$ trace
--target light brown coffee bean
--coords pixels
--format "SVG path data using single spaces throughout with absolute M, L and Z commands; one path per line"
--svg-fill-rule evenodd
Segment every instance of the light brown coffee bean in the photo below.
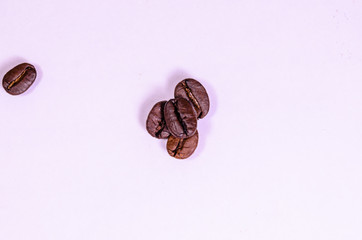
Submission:
M 192 137 L 186 138 L 177 138 L 171 135 L 169 136 L 167 144 L 167 150 L 170 156 L 174 157 L 178 159 L 185 159 L 192 155 L 197 147 L 198 143 L 198 133 L 196 130 L 196 132 Z

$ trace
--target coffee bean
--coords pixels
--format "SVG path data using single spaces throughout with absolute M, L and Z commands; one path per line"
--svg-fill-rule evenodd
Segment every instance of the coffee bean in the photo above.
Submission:
M 208 95 L 204 87 L 197 80 L 191 79 L 184 79 L 184 80 L 177 84 L 177 85 L 174 92 L 175 98 L 179 97 L 184 98 L 190 101 L 193 105 L 197 113 L 197 118 L 200 119 L 204 118 L 207 114 L 208 113 L 210 104 Z
M 24 92 L 32 85 L 36 78 L 36 70 L 34 66 L 30 64 L 26 63 L 22 63 L 22 64 L 16 66 L 12 69 L 6 73 L 3 79 L 3 86 L 6 91 L 7 92 L 12 95 L 18 95 L 23 93 Z
M 174 157 L 178 159 L 185 159 L 192 155 L 196 148 L 198 144 L 198 133 L 196 130 L 196 133 L 192 136 L 188 138 L 177 138 L 171 135 L 168 139 L 167 146 L 167 150 L 170 156 Z
M 167 138 L 168 138 L 170 134 L 167 128 L 164 116 L 164 107 L 166 103 L 166 101 L 160 101 L 154 105 L 149 114 L 146 122 L 146 126 L 147 130 L 151 136 L 162 139 Z
M 172 135 L 178 138 L 187 138 L 192 136 L 196 132 L 197 124 L 196 112 L 190 102 L 183 98 L 176 98 L 168 101 L 165 105 L 164 115 L 166 123 L 168 129 Z

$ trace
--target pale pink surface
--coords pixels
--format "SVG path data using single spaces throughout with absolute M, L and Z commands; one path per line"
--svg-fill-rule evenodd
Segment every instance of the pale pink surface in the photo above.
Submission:
M 109 0 L 49 1 L 36 0 L 28 1 L 0 0 L 0 76 L 20 62 L 27 61 L 37 66 L 38 79 L 26 94 L 14 98 L 0 88 L 0 240 L 93 240 L 138 239 L 177 240 L 190 239 L 241 240 L 322 239 L 361 240 L 362 229 L 362 0 L 328 1 L 188 1 L 113 1 Z M 192 77 L 203 83 L 210 96 L 211 106 L 209 114 L 197 124 L 200 137 L 199 146 L 191 159 L 181 161 L 170 158 L 165 148 L 166 142 L 152 138 L 144 128 L 148 112 L 156 102 L 172 98 L 175 85 L 185 77 Z

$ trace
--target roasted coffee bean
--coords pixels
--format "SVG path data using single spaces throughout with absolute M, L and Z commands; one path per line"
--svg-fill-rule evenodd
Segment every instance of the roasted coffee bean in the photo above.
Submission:
M 168 139 L 167 144 L 167 150 L 170 156 L 174 157 L 178 159 L 183 159 L 187 158 L 192 155 L 196 148 L 198 144 L 198 133 L 196 130 L 196 133 L 192 136 L 188 138 L 177 138 L 171 135 Z
M 206 116 L 209 110 L 210 103 L 209 102 L 209 98 L 207 93 L 204 87 L 197 80 L 191 79 L 184 79 L 184 80 L 177 84 L 177 85 L 174 92 L 175 98 L 179 97 L 184 98 L 190 101 L 193 105 L 197 113 L 197 119 L 201 119 Z
M 166 103 L 166 101 L 160 101 L 154 105 L 149 114 L 146 122 L 146 126 L 147 130 L 151 136 L 162 139 L 167 138 L 168 138 L 170 134 L 167 128 L 164 116 L 164 107 Z
M 18 95 L 23 93 L 24 92 L 32 85 L 36 78 L 36 70 L 34 66 L 30 64 L 26 63 L 21 63 L 23 64 L 18 65 L 6 73 L 3 79 L 3 86 L 6 91 L 7 92 L 12 95 Z
M 190 102 L 183 98 L 176 98 L 170 100 L 165 104 L 164 115 L 167 127 L 170 133 L 174 136 L 178 138 L 187 138 L 192 136 L 196 132 L 197 126 L 197 119 L 195 110 Z

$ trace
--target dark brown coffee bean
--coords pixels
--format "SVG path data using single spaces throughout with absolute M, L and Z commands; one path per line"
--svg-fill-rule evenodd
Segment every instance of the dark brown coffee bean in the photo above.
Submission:
M 166 101 L 160 101 L 154 105 L 149 114 L 146 122 L 146 126 L 147 130 L 151 136 L 162 139 L 168 138 L 170 134 L 167 128 L 164 116 L 164 107 L 166 103 Z
M 209 110 L 210 103 L 209 102 L 209 98 L 207 93 L 205 89 L 202 85 L 201 83 L 196 80 L 192 79 L 184 79 L 184 80 L 178 83 L 176 87 L 174 92 L 175 98 L 177 97 L 181 97 L 186 99 L 190 101 L 193 105 L 197 113 L 197 118 L 200 119 L 206 116 Z
M 177 138 L 171 135 L 168 139 L 167 144 L 167 150 L 170 156 L 174 157 L 178 159 L 185 159 L 192 155 L 196 148 L 198 144 L 198 133 L 196 130 L 196 133 L 192 136 L 188 138 Z
M 36 70 L 34 66 L 30 64 L 26 63 L 21 63 L 23 64 L 18 65 L 6 73 L 3 79 L 3 86 L 4 88 L 9 94 L 14 95 L 18 95 L 23 93 L 24 92 L 32 85 L 36 78 Z
M 170 133 L 174 136 L 178 138 L 187 138 L 192 136 L 196 132 L 197 126 L 197 119 L 195 110 L 190 102 L 183 98 L 175 98 L 177 99 L 172 99 L 168 101 L 165 105 L 164 115 L 167 127 Z

